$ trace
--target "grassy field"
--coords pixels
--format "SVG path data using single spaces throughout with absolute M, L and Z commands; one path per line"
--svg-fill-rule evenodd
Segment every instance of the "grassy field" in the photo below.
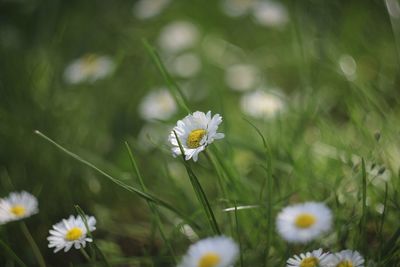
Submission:
M 365 259 L 365 266 L 400 266 L 400 5 L 397 0 L 337 1 L 297 1 L 229 0 L 207 1 L 161 0 L 117 1 L 5 0 L 0 2 L 0 197 L 4 198 L 11 192 L 26 190 L 38 198 L 39 212 L 21 221 L 0 224 L 0 266 L 40 266 L 26 230 L 30 232 L 47 266 L 115 266 L 177 266 L 190 245 L 201 239 L 222 234 L 235 240 L 241 250 L 234 266 L 284 266 L 293 255 L 322 248 L 326 251 L 357 250 Z M 226 136 L 207 146 L 196 161 L 173 156 L 168 138 L 177 122 L 196 110 L 223 116 L 218 131 Z M 277 231 L 277 216 L 285 206 L 309 201 L 322 202 L 332 211 L 332 229 L 304 244 L 286 242 Z M 92 243 L 84 249 L 89 255 L 89 260 L 78 250 L 54 253 L 47 245 L 51 226 L 77 212 L 77 206 L 97 220 Z

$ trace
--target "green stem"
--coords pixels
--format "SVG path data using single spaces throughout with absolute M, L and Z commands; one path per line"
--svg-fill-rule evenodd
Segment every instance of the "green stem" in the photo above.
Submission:
M 81 247 L 80 250 L 85 259 L 89 262 L 91 262 L 91 259 L 87 252 L 85 251 L 83 247 Z
M 9 258 L 13 258 L 17 264 L 21 267 L 27 267 L 27 266 L 15 253 L 7 244 L 0 239 L 0 249 L 1 247 L 3 251 L 11 257 Z
M 21 229 L 23 233 L 28 241 L 32 249 L 35 256 L 40 267 L 46 267 L 46 265 L 43 257 L 37 245 L 32 236 L 25 223 L 22 221 L 20 224 Z

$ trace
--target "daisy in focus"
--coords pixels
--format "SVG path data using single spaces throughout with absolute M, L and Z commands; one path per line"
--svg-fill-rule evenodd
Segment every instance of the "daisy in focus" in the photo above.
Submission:
M 287 267 L 328 267 L 330 262 L 330 253 L 323 253 L 322 249 L 320 247 L 320 249 L 309 252 L 303 253 L 298 256 L 299 255 L 296 255 L 291 258 L 287 261 Z
M 65 81 L 71 84 L 77 84 L 83 82 L 93 82 L 109 75 L 114 69 L 114 63 L 109 56 L 101 56 L 94 54 L 88 54 L 84 56 L 71 62 L 67 67 L 64 73 L 64 77 Z
M 322 234 L 330 230 L 332 223 L 332 216 L 331 211 L 325 204 L 316 202 L 306 202 L 306 203 L 289 206 L 285 208 L 278 214 L 276 224 L 277 230 L 283 239 L 289 242 L 296 243 L 306 243 L 316 238 Z
M 50 235 L 47 239 L 49 242 L 48 248 L 54 248 L 54 254 L 63 249 L 65 253 L 73 247 L 76 249 L 84 248 L 86 246 L 86 242 L 93 242 L 92 238 L 88 237 L 86 228 L 84 222 L 80 216 L 73 217 L 75 216 L 71 215 L 68 219 L 64 219 L 58 223 L 53 225 L 53 229 L 49 230 Z M 90 232 L 95 230 L 96 219 L 92 216 L 86 216 L 88 227 Z
M 20 192 L 12 192 L 9 196 L 5 198 L 0 200 L 0 224 L 18 220 L 29 217 L 37 213 L 38 213 L 38 202 L 36 197 L 25 191 Z
M 222 139 L 225 135 L 222 133 L 217 133 L 218 126 L 222 122 L 222 118 L 218 113 L 211 117 L 211 111 L 208 111 L 206 115 L 204 112 L 197 111 L 192 114 L 190 114 L 183 119 L 178 121 L 176 126 L 174 127 L 169 136 L 169 142 L 173 145 L 172 152 L 174 157 L 182 154 L 176 137 L 174 133 L 175 132 L 182 146 L 185 157 L 185 160 L 190 160 L 192 157 L 195 162 L 198 160 L 198 154 L 216 139 Z
M 218 236 L 201 240 L 194 244 L 190 246 L 179 267 L 228 267 L 233 266 L 239 252 L 239 249 L 236 243 L 230 238 L 223 236 Z
M 335 267 L 364 267 L 364 259 L 359 252 L 350 250 L 343 250 L 343 251 L 336 253 L 330 257 L 331 259 L 330 266 Z
M 157 120 L 164 120 L 168 119 L 177 112 L 177 106 L 174 99 L 168 90 L 164 88 L 160 88 L 162 89 L 155 90 L 146 95 L 139 106 L 139 112 L 142 118 L 148 121 L 156 119 Z

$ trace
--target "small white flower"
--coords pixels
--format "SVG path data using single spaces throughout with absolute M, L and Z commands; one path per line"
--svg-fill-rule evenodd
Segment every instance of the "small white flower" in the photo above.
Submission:
M 167 7 L 170 2 L 170 0 L 140 0 L 135 3 L 135 4 L 133 8 L 133 13 L 137 18 L 142 19 L 149 19 L 154 17 L 158 15 Z
M 330 253 L 323 253 L 322 249 L 320 247 L 320 249 L 312 251 L 313 252 L 308 252 L 300 254 L 300 256 L 296 255 L 291 258 L 287 261 L 287 267 L 328 267 L 330 262 Z
M 159 45 L 164 51 L 172 53 L 178 52 L 184 50 L 193 46 L 197 41 L 199 37 L 199 33 L 196 26 L 190 22 L 184 21 L 175 21 L 165 26 L 162 30 L 159 37 L 158 41 Z
M 255 91 L 247 93 L 243 95 L 240 101 L 240 105 L 243 112 L 247 115 L 257 118 L 266 120 L 275 117 L 279 113 L 283 111 L 285 107 L 285 105 L 279 93 L 271 90 L 271 93 L 266 92 L 263 90 L 259 89 Z
M 199 241 L 196 243 L 190 246 L 188 251 L 183 258 L 181 263 L 178 267 L 228 267 L 233 266 L 238 254 L 239 250 L 237 244 L 230 238 L 223 236 L 217 236 L 215 237 L 207 238 Z
M 228 86 L 232 89 L 236 91 L 247 91 L 252 89 L 257 86 L 260 80 L 260 73 L 258 69 L 252 65 L 242 64 L 238 64 L 228 67 L 226 70 L 225 77 L 225 81 Z
M 364 259 L 359 252 L 350 250 L 343 250 L 342 252 L 336 253 L 330 257 L 330 266 L 335 267 L 364 267 Z
M 93 82 L 97 80 L 105 77 L 111 73 L 114 69 L 114 63 L 110 57 L 106 56 L 100 56 L 93 54 L 88 54 L 84 56 L 71 62 L 67 67 L 64 73 L 64 78 L 67 83 L 75 84 L 88 81 L 89 82 Z
M 53 225 L 53 229 L 49 230 L 50 235 L 47 239 L 49 242 L 48 248 L 54 248 L 54 254 L 63 249 L 64 249 L 64 253 L 71 249 L 72 245 L 75 249 L 79 249 L 86 246 L 86 242 L 92 242 L 93 240 L 87 236 L 87 231 L 84 222 L 80 216 L 74 217 L 72 214 L 68 219 L 64 219 L 57 224 Z M 96 219 L 92 216 L 86 216 L 88 227 L 90 232 L 95 230 Z
M 20 192 L 13 192 L 7 197 L 3 199 L 0 199 L 0 224 L 7 223 L 7 222 L 19 220 L 24 218 L 29 217 L 37 213 L 38 213 L 38 202 L 36 197 L 25 191 Z
M 179 57 L 174 58 L 171 64 L 171 69 L 172 73 L 177 75 L 183 78 L 189 78 L 196 75 L 200 70 L 201 68 L 201 62 L 199 58 L 196 54 L 192 53 L 186 53 L 184 54 L 177 56 Z
M 322 234 L 330 230 L 332 223 L 332 216 L 331 211 L 325 204 L 316 202 L 306 202 L 306 203 L 289 206 L 285 208 L 278 214 L 276 224 L 277 230 L 283 239 L 289 242 L 296 243 L 306 243 L 316 238 Z
M 249 12 L 253 6 L 256 2 L 256 0 L 222 0 L 221 3 L 221 7 L 223 12 L 227 15 L 233 17 L 237 17 L 242 16 Z
M 263 26 L 274 27 L 282 26 L 287 23 L 289 19 L 288 17 L 288 13 L 285 6 L 278 2 L 268 1 L 258 1 L 253 7 L 253 15 L 257 23 Z
M 162 88 L 150 92 L 148 95 L 146 95 L 139 106 L 139 112 L 142 118 L 146 120 L 165 120 L 169 118 L 176 113 L 177 107 L 174 99 L 168 90 L 169 89 Z
M 222 118 L 218 113 L 211 117 L 211 111 L 208 111 L 206 115 L 204 112 L 197 111 L 192 114 L 190 114 L 183 119 L 178 121 L 176 126 L 174 127 L 169 136 L 169 142 L 173 145 L 172 152 L 174 156 L 181 155 L 181 152 L 176 138 L 173 131 L 175 131 L 183 148 L 186 160 L 193 158 L 194 162 L 198 160 L 198 154 L 205 149 L 207 145 L 211 144 L 216 139 L 222 139 L 225 135 L 222 133 L 217 133 L 218 126 L 222 122 Z

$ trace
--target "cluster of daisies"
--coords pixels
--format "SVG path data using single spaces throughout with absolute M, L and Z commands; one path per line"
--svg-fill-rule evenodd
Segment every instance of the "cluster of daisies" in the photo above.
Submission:
M 332 225 L 332 212 L 324 203 L 314 202 L 306 202 L 285 207 L 276 217 L 276 229 L 279 235 L 289 243 L 302 244 L 312 241 L 329 231 Z M 182 155 L 185 160 L 198 161 L 199 153 L 203 151 L 215 140 L 224 138 L 224 134 L 218 132 L 218 127 L 222 122 L 222 116 L 216 114 L 212 116 L 211 111 L 205 112 L 196 111 L 176 123 L 169 136 L 173 156 Z M 232 267 L 238 258 L 239 248 L 233 239 L 225 236 L 216 236 L 203 239 L 191 245 L 178 267 Z M 61 250 L 66 252 L 72 248 L 79 249 L 84 248 L 87 242 L 92 242 L 91 232 L 95 230 L 96 219 L 90 215 L 85 218 L 79 216 L 75 217 L 71 215 L 68 219 L 64 219 L 53 226 L 47 239 L 49 243 L 49 248 L 54 248 L 55 253 Z M 345 250 L 335 253 L 325 252 L 321 248 L 294 256 L 287 260 L 287 267 L 364 267 L 364 259 L 357 251 Z M 0 224 L 23 219 L 38 212 L 38 200 L 32 195 L 24 191 L 11 193 L 8 197 L 0 200 Z
M 91 232 L 95 230 L 96 219 L 92 216 L 86 216 L 84 221 L 80 215 L 75 217 L 71 215 L 68 219 L 64 219 L 53 226 L 51 230 L 49 230 L 50 236 L 46 239 L 49 241 L 48 248 L 54 248 L 55 253 L 63 249 L 66 252 L 72 248 L 80 249 L 81 247 L 85 247 L 87 242 L 93 242 L 92 238 L 90 238 L 88 232 Z M 20 192 L 13 192 L 7 197 L 0 199 L 0 224 L 4 224 L 13 221 L 18 221 L 38 213 L 38 201 L 36 197 L 25 191 Z M 86 220 L 87 228 L 85 222 Z

